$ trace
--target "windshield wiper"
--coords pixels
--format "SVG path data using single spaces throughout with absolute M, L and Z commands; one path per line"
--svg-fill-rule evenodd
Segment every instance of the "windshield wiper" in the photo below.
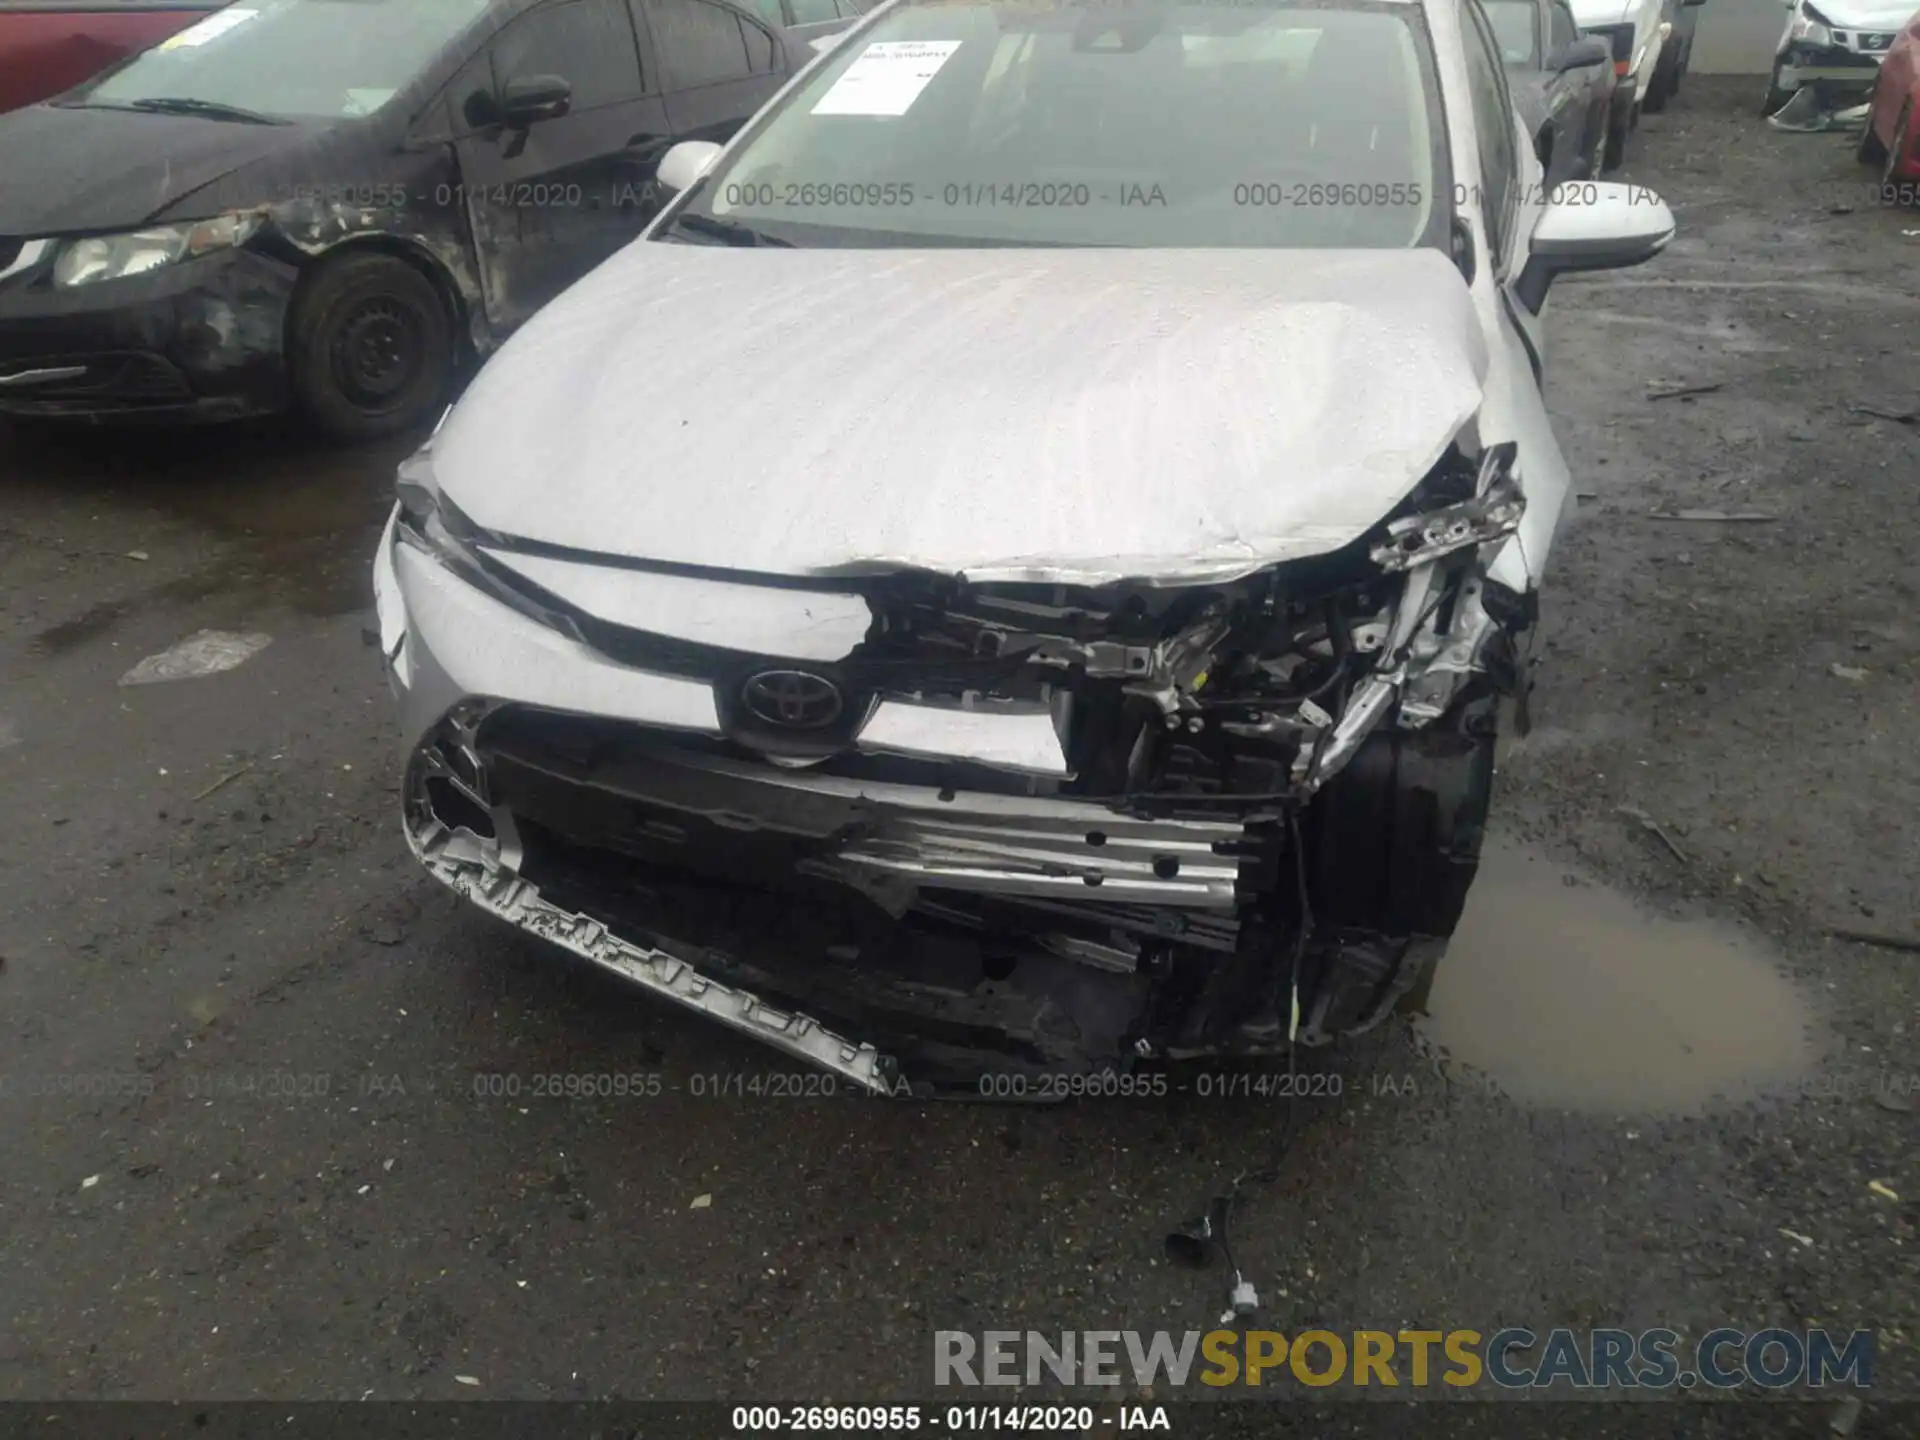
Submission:
M 676 217 L 671 228 L 684 228 L 696 234 L 714 237 L 732 245 L 751 246 L 762 245 L 783 248 L 794 248 L 791 242 L 764 234 L 738 222 L 692 213 L 686 213 Z
M 217 102 L 185 97 L 156 97 L 130 100 L 125 108 L 145 112 L 186 115 L 211 119 L 265 125 L 287 125 L 289 121 Z

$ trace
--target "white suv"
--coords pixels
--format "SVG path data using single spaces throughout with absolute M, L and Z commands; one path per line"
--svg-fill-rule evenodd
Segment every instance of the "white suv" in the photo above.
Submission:
M 1572 0 L 1574 15 L 1584 33 L 1601 35 L 1612 44 L 1618 83 L 1607 131 L 1604 164 L 1608 170 L 1621 164 L 1629 134 L 1636 125 L 1643 101 L 1650 92 L 1670 23 L 1663 18 L 1663 0 Z

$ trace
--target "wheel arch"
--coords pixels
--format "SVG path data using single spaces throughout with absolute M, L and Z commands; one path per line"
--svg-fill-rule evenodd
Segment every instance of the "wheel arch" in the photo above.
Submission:
M 465 359 L 481 349 L 482 311 L 477 283 L 464 273 L 467 268 L 462 262 L 457 271 L 445 255 L 423 240 L 383 231 L 349 235 L 319 250 L 302 250 L 298 277 L 289 307 L 289 317 L 298 313 L 298 303 L 331 261 L 367 254 L 381 254 L 399 260 L 423 275 L 438 293 Z M 292 342 L 291 322 L 286 340 Z

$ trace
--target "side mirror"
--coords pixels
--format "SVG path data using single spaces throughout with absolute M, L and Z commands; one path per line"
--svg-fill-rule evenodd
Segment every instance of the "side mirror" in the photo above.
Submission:
M 501 110 L 504 123 L 511 128 L 523 128 L 537 122 L 562 117 L 570 111 L 572 87 L 568 81 L 558 75 L 536 75 L 508 80 L 501 93 Z
M 657 169 L 656 184 L 665 197 L 680 194 L 691 188 L 709 171 L 722 150 L 722 146 L 708 141 L 683 141 L 672 146 L 661 159 Z
M 1602 36 L 1583 36 L 1570 43 L 1551 58 L 1548 67 L 1552 72 L 1559 73 L 1600 65 L 1609 65 L 1612 60 L 1611 44 Z
M 1532 234 L 1528 261 L 1516 285 L 1517 298 L 1531 311 L 1538 312 L 1555 277 L 1564 273 L 1625 268 L 1642 264 L 1664 249 L 1677 229 L 1671 210 L 1660 197 L 1644 187 L 1617 182 L 1565 182 L 1555 188 Z

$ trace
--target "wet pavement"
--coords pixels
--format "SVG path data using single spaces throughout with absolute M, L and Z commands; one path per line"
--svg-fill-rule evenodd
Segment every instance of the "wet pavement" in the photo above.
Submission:
M 1746 1100 L 1789 1087 L 1807 1075 L 1817 1055 L 1809 1000 L 1780 970 L 1781 958 L 1736 928 L 1705 920 L 1662 917 L 1581 872 L 1498 841 L 1487 852 L 1419 1033 L 1521 1105 L 1605 1114 L 1626 1112 L 1697 1113 L 1719 1102 Z
M 934 1329 L 1210 1328 L 1225 1280 L 1168 1267 L 1163 1232 L 1273 1147 L 1285 1104 L 1202 1092 L 1034 1109 L 811 1098 L 742 1079 L 786 1070 L 779 1059 L 586 973 L 467 911 L 412 869 L 394 823 L 397 755 L 370 625 L 367 561 L 401 452 L 315 452 L 268 426 L 235 433 L 0 440 L 0 1340 L 0 1397 L 882 1397 L 926 1388 Z M 1920 1296 L 1915 957 L 1832 940 L 1829 928 L 1916 929 L 1918 431 L 1858 416 L 1848 405 L 1913 406 L 1915 219 L 1842 201 L 1862 185 L 1839 137 L 1783 137 L 1752 119 L 1750 85 L 1694 82 L 1669 115 L 1647 118 L 1628 172 L 1675 203 L 1683 237 L 1655 267 L 1564 287 L 1550 325 L 1551 399 L 1584 502 L 1549 592 L 1536 731 L 1504 746 L 1494 848 L 1426 1019 L 1304 1063 L 1324 1075 L 1276 1183 L 1251 1194 L 1234 1241 L 1278 1328 L 1819 1325 L 1877 1332 L 1881 1390 L 1915 1393 Z M 273 637 L 238 667 L 194 681 L 122 686 L 132 667 L 205 629 Z M 1685 506 L 1771 511 L 1777 522 L 1740 527 L 1649 521 Z M 1652 403 L 1648 388 L 1709 379 L 1722 391 Z

